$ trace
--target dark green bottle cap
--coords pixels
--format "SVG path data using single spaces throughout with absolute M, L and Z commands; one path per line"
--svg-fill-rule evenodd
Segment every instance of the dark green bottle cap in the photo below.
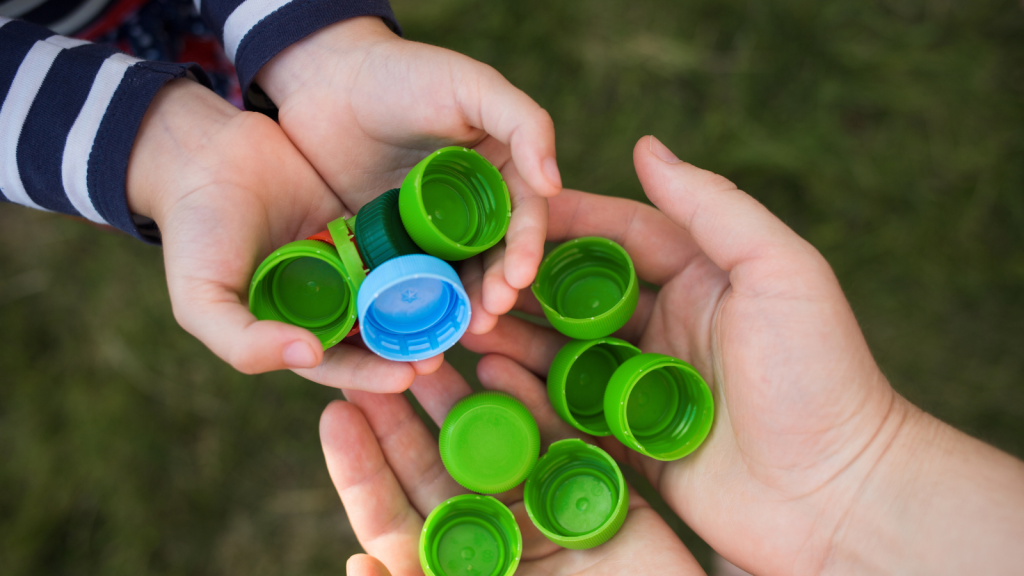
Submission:
M 604 410 L 606 420 L 614 436 L 628 447 L 656 459 L 665 461 L 679 459 L 695 450 L 704 440 L 710 431 L 714 415 L 714 402 L 710 389 L 698 372 L 689 364 L 681 360 L 660 354 L 642 354 L 624 361 L 612 376 L 605 393 Z
M 547 383 L 547 389 L 550 401 L 556 412 L 562 419 L 582 432 L 596 436 L 612 435 L 604 415 L 604 397 L 606 388 L 615 370 L 628 359 L 641 353 L 639 349 L 627 342 L 616 338 L 607 337 L 593 340 L 572 340 L 560 349 L 550 367 Z
M 507 491 L 522 483 L 535 465 L 539 455 L 540 435 L 536 422 L 525 406 L 510 395 L 498 392 L 489 391 L 469 395 L 455 405 L 444 420 L 439 437 L 439 448 L 442 461 L 450 475 L 461 485 L 475 492 L 491 494 Z
M 510 221 L 511 205 L 507 187 L 496 167 L 476 152 L 462 147 L 453 146 L 440 149 L 423 159 L 408 173 L 401 186 L 399 203 L 401 218 L 406 230 L 417 245 L 428 254 L 449 261 L 463 260 L 484 251 L 498 243 L 505 235 Z
M 335 249 L 328 243 L 315 240 L 301 240 L 284 245 L 266 258 L 257 269 L 250 284 L 249 297 L 249 308 L 259 320 L 273 320 L 292 324 L 310 330 L 320 339 L 325 349 L 337 344 L 348 334 L 356 320 L 356 297 L 358 286 Z
M 614 241 L 598 237 L 583 237 L 565 242 L 546 256 L 540 266 L 532 290 L 542 307 L 545 315 L 554 328 L 570 337 L 580 339 L 593 339 L 608 336 L 626 324 L 638 304 L 639 284 L 633 264 L 627 252 Z
M 603 450 L 577 439 L 568 439 L 553 443 L 539 461 L 526 482 L 524 492 L 525 507 L 531 520 L 548 539 L 561 546 L 572 549 L 584 549 L 596 547 L 610 539 L 621 527 L 628 511 L 628 489 L 624 478 L 616 462 Z
M 358 250 L 363 262 L 371 271 L 388 260 L 399 256 L 422 253 L 407 232 L 402 222 L 398 204 L 400 192 L 398 188 L 389 190 L 366 204 L 359 210 L 358 215 L 349 221 L 353 226 Z
M 523 546 L 521 533 L 511 511 L 503 504 L 492 497 L 471 494 L 454 497 L 437 506 L 426 518 L 419 541 L 419 556 L 422 569 L 427 576 L 511 576 L 519 565 Z

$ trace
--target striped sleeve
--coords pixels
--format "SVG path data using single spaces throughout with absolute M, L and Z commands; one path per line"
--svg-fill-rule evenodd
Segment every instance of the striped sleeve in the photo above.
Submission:
M 194 0 L 198 11 L 223 44 L 225 52 L 235 65 L 243 95 L 247 94 L 254 77 L 265 64 L 285 48 L 318 30 L 336 22 L 359 16 L 376 16 L 381 18 L 398 34 L 400 30 L 388 0 Z
M 0 18 L 0 199 L 33 208 L 84 217 L 96 223 L 113 226 L 141 239 L 150 240 L 151 236 L 138 229 L 128 208 L 125 189 L 128 161 L 140 124 L 154 96 L 168 81 L 191 74 L 205 83 L 205 75 L 198 67 L 138 60 L 108 47 L 52 34 L 48 29 L 21 21 Z

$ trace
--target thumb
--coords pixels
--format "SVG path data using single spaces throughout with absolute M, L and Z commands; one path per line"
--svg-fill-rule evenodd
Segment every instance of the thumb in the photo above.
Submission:
M 378 559 L 366 554 L 355 554 L 348 559 L 346 567 L 346 574 L 349 576 L 391 576 L 390 572 Z
M 790 272 L 821 272 L 821 266 L 830 271 L 823 257 L 810 245 L 756 200 L 740 190 L 728 179 L 680 160 L 653 135 L 640 139 L 634 149 L 634 164 L 642 186 L 651 202 L 678 225 L 687 231 L 703 252 L 720 268 L 730 273 L 734 285 L 743 280 L 747 272 L 756 272 L 760 281 L 769 275 L 784 280 Z
M 549 114 L 525 93 L 514 86 L 492 67 L 467 58 L 466 66 L 454 67 L 453 74 L 457 102 L 469 124 L 486 132 L 510 148 L 514 165 L 521 176 L 533 191 L 545 197 L 555 196 L 561 190 L 562 182 L 555 158 L 555 134 L 553 122 Z
M 197 279 L 169 282 L 174 314 L 180 325 L 200 340 L 221 358 L 243 373 L 252 374 L 284 369 L 312 368 L 320 363 L 323 355 L 322 343 L 310 332 L 296 326 L 274 321 L 258 321 L 241 301 L 237 293 L 222 284 Z M 172 268 L 173 263 L 169 262 L 167 267 Z

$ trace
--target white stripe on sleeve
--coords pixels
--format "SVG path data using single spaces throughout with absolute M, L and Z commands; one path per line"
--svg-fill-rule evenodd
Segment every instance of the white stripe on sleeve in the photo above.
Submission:
M 65 49 L 70 49 L 91 43 L 87 41 L 58 35 L 47 37 L 46 41 L 59 47 Z
M 246 0 L 235 9 L 226 19 L 223 30 L 223 42 L 226 54 L 233 63 L 239 45 L 249 31 L 264 18 L 280 8 L 288 4 L 292 0 Z
M 94 80 L 83 106 L 70 130 L 66 141 L 62 159 L 62 181 L 66 195 L 71 203 L 84 217 L 101 224 L 107 224 L 93 204 L 89 195 L 87 178 L 88 164 L 96 135 L 106 111 L 127 70 L 139 60 L 119 53 L 108 57 L 101 66 Z
M 196 13 L 196 14 L 200 14 L 201 6 L 201 0 L 193 0 L 193 3 L 195 7 Z
M 28 195 L 21 180 L 17 162 L 17 149 L 20 136 L 29 111 L 47 74 L 55 59 L 62 49 L 55 45 L 42 41 L 37 41 L 29 51 L 19 66 L 6 97 L 0 109 L 0 189 L 8 200 L 33 208 L 42 209 Z
M 11 19 L 0 16 L 0 27 L 1 27 L 11 21 Z

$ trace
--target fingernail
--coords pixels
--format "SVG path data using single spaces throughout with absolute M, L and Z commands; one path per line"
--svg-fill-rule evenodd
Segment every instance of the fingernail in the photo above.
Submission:
M 667 163 L 673 164 L 682 162 L 679 158 L 675 156 L 671 150 L 665 146 L 662 142 L 652 135 L 651 134 L 649 144 L 649 150 L 655 155 L 663 161 Z
M 317 357 L 315 353 L 308 344 L 302 341 L 297 341 L 287 345 L 283 352 L 283 361 L 288 368 L 310 368 L 315 367 L 318 363 Z
M 548 158 L 543 161 L 542 166 L 543 173 L 544 173 L 547 180 L 553 185 L 559 188 L 562 188 L 562 182 L 556 160 L 553 158 Z

